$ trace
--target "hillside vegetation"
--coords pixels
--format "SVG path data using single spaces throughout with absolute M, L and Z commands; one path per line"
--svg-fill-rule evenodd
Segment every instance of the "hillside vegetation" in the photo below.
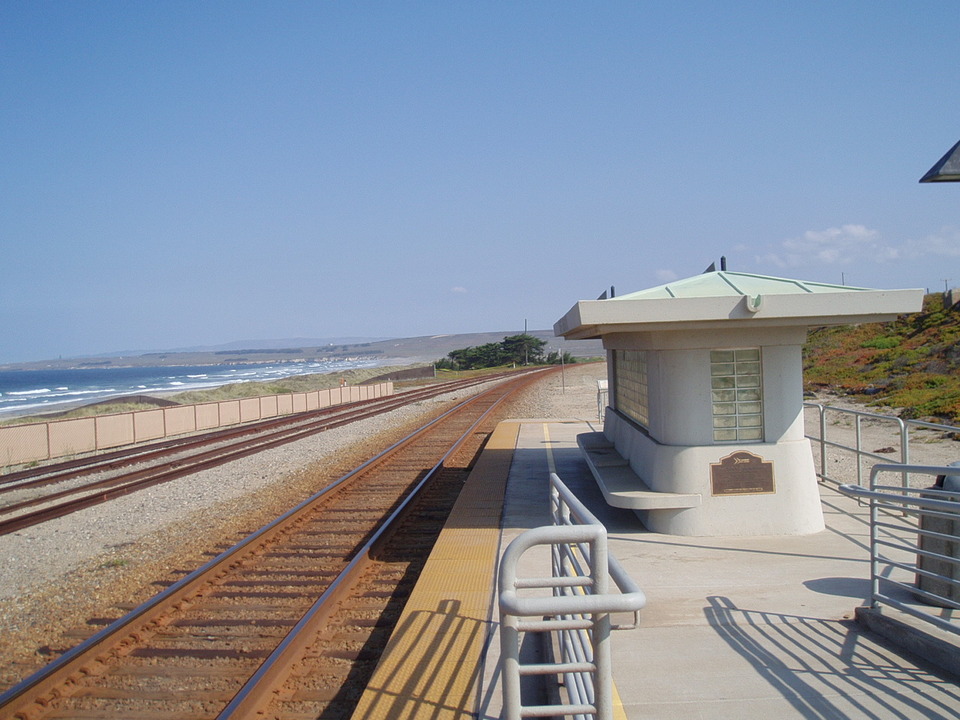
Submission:
M 930 294 L 925 297 L 923 311 L 886 323 L 821 328 L 811 331 L 804 349 L 804 383 L 807 390 L 813 392 L 827 390 L 852 396 L 869 404 L 895 407 L 903 419 L 928 419 L 955 424 L 960 423 L 960 307 L 944 308 L 943 294 Z
M 495 342 L 452 350 L 447 356 L 436 361 L 435 365 L 438 369 L 449 370 L 467 370 L 529 365 L 572 363 L 576 361 L 569 352 L 552 351 L 544 356 L 544 349 L 548 342 L 526 333 L 505 337 L 499 342 Z

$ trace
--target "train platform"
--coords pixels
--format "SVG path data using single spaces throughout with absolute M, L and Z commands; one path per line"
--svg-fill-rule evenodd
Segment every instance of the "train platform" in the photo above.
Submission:
M 960 718 L 959 680 L 892 645 L 854 622 L 854 610 L 869 598 L 868 511 L 824 486 L 820 492 L 827 529 L 814 535 L 777 537 L 679 537 L 646 532 L 632 513 L 607 506 L 577 447 L 576 435 L 601 429 L 588 421 L 527 419 L 501 422 L 481 454 L 410 598 L 353 718 L 499 718 L 501 714 L 496 576 L 497 560 L 510 541 L 527 529 L 549 524 L 547 492 L 549 472 L 555 471 L 607 527 L 610 550 L 648 596 L 639 628 L 612 632 L 616 718 L 655 720 L 746 718 Z M 522 573 L 549 575 L 549 561 L 532 554 Z

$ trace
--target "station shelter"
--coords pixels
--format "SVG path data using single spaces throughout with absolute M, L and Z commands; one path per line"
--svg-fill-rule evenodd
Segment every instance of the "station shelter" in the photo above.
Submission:
M 877 290 L 718 270 L 622 296 L 577 302 L 554 326 L 555 335 L 569 339 L 601 339 L 607 355 L 609 397 L 601 431 L 577 436 L 583 454 L 609 505 L 632 509 L 647 529 L 661 533 L 698 536 L 741 535 L 799 535 L 819 532 L 824 526 L 812 450 L 803 427 L 803 348 L 809 328 L 888 321 L 922 308 L 922 289 Z

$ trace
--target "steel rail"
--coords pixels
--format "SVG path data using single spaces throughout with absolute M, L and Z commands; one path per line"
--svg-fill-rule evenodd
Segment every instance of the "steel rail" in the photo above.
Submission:
M 57 686 L 70 683 L 71 679 L 86 674 L 84 667 L 92 653 L 101 655 L 130 642 L 130 638 L 138 635 L 135 626 L 142 627 L 169 610 L 184 604 L 189 597 L 208 582 L 207 578 L 238 562 L 240 553 L 283 532 L 286 527 L 306 514 L 318 501 L 348 486 L 352 480 L 372 466 L 382 462 L 416 440 L 449 416 L 482 398 L 485 393 L 467 399 L 451 408 L 336 480 L 191 573 L 65 653 L 57 659 L 0 695 L 0 717 L 13 716 L 35 702 L 34 698 L 59 694 Z
M 342 411 L 343 406 L 337 406 L 338 413 L 326 413 L 321 416 L 298 417 L 294 423 L 287 417 L 281 422 L 273 421 L 269 424 L 224 436 L 218 433 L 214 436 L 206 435 L 177 446 L 174 451 L 167 450 L 137 455 L 122 463 L 109 463 L 110 469 L 130 464 L 140 464 L 150 459 L 161 458 L 195 448 L 203 448 L 226 439 L 235 439 L 235 443 L 196 454 L 178 461 L 99 481 L 0 507 L 0 514 L 10 514 L 26 508 L 100 488 L 108 488 L 147 476 L 152 473 L 174 465 L 188 467 L 193 461 L 199 462 L 225 455 L 225 461 L 230 460 L 229 453 L 234 449 L 258 445 L 287 437 L 291 440 L 376 415 L 419 400 L 423 396 L 379 403 L 372 407 L 366 403 L 351 403 L 350 410 Z M 68 473 L 66 477 L 58 476 L 54 479 L 46 479 L 36 482 L 45 485 L 74 477 L 75 473 Z M 12 488 L 5 488 L 8 492 L 25 488 L 32 484 L 22 484 Z M 102 468 L 96 467 L 90 472 L 102 472 Z
M 327 415 L 350 410 L 359 405 L 379 402 L 385 398 L 377 398 L 372 400 L 356 401 L 294 414 L 260 420 L 207 432 L 194 433 L 161 441 L 135 445 L 115 450 L 10 473 L 0 476 L 0 494 L 6 493 L 33 487 L 39 487 L 90 474 L 116 469 L 182 451 L 195 446 L 261 432 L 266 429 L 302 420 L 306 416 Z
M 400 398 L 407 403 L 466 388 L 491 380 L 498 379 L 506 374 L 500 373 L 480 379 L 476 378 L 452 381 L 385 397 L 347 403 L 245 423 L 240 425 L 123 448 L 0 475 L 0 494 L 32 487 L 38 487 L 93 473 L 124 467 L 207 443 L 256 433 L 278 426 L 298 423 L 310 418 L 348 412 L 355 408 L 376 405 L 387 405 Z
M 444 455 L 425 475 L 402 503 L 367 542 L 313 605 L 218 716 L 216 720 L 240 720 L 260 717 L 273 695 L 272 691 L 279 679 L 284 678 L 290 667 L 304 652 L 317 627 L 327 620 L 334 608 L 348 593 L 368 566 L 374 554 L 392 533 L 448 458 L 462 446 L 475 430 L 509 395 L 505 394 L 492 405 L 461 435 Z
M 411 397 L 405 393 L 375 407 L 364 405 L 331 417 L 310 418 L 307 422 L 287 423 L 265 435 L 258 434 L 251 437 L 246 432 L 232 444 L 192 455 L 182 459 L 19 502 L 0 508 L 0 515 L 8 515 L 39 505 L 69 498 L 63 502 L 31 512 L 0 520 L 0 535 L 13 532 L 127 495 L 131 493 L 207 469 L 318 433 L 386 412 L 423 399 L 444 394 L 491 381 L 486 379 L 480 381 L 469 381 L 455 388 L 446 387 Z M 223 438 L 196 441 L 192 447 L 204 447 Z M 182 446 L 175 451 L 183 452 Z

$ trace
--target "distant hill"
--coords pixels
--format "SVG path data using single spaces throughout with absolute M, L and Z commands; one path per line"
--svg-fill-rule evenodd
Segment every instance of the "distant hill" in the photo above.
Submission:
M 178 348 L 172 349 L 166 352 L 185 353 L 231 351 L 239 351 L 247 348 L 268 349 L 279 349 L 295 347 L 321 347 L 333 345 L 350 345 L 381 341 L 389 339 L 384 337 L 366 337 L 357 336 L 353 337 L 305 338 L 242 340 L 211 346 L 201 346 Z
M 904 316 L 893 322 L 816 329 L 809 333 L 804 352 L 804 381 L 806 389 L 813 392 L 827 390 L 853 396 L 869 403 L 897 408 L 904 419 L 928 418 L 953 424 L 960 423 L 960 305 L 945 306 L 944 294 L 927 294 L 921 312 Z
M 500 341 L 506 336 L 518 334 L 517 330 L 500 332 L 434 335 L 408 338 L 380 339 L 352 339 L 348 342 L 306 342 L 302 339 L 243 341 L 220 346 L 118 355 L 52 360 L 2 365 L 0 369 L 7 370 L 98 367 L 177 366 L 293 362 L 364 358 L 374 360 L 379 365 L 401 365 L 432 362 L 446 356 L 452 350 Z M 596 357 L 605 355 L 599 340 L 571 341 L 554 337 L 552 330 L 539 330 L 528 333 L 548 342 L 545 351 L 556 350 L 568 352 L 575 357 Z

